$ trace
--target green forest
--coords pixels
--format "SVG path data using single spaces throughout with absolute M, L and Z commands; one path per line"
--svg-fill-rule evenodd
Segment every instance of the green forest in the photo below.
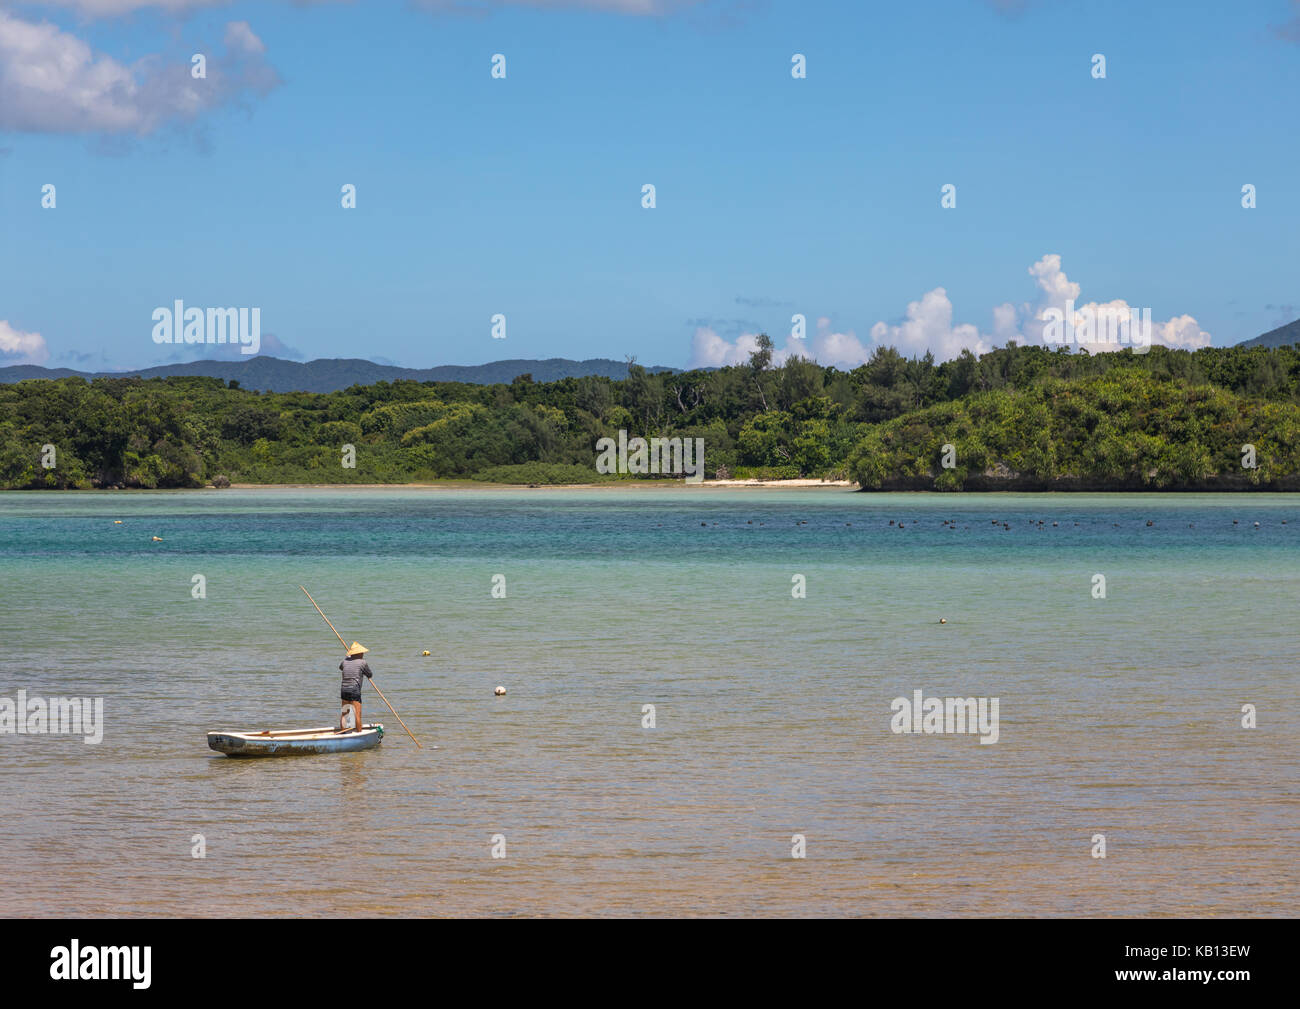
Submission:
M 213 377 L 31 379 L 0 387 L 0 486 L 7 488 L 186 488 L 244 483 L 390 483 L 460 480 L 539 484 L 664 477 L 601 476 L 595 471 L 596 441 L 605 436 L 702 438 L 706 478 L 824 478 L 857 480 L 865 489 L 1152 489 L 1300 487 L 1300 346 L 1088 353 L 1011 344 L 978 357 L 968 352 L 942 364 L 879 347 L 867 363 L 848 372 L 796 358 L 774 366 L 771 341 L 764 337 L 746 365 L 655 375 L 632 362 L 623 381 L 592 375 L 539 384 L 524 374 L 508 384 L 386 381 L 328 393 L 258 393 Z

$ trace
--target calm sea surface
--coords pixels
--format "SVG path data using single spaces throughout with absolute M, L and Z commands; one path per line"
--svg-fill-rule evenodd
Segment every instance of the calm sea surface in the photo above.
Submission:
M 872 495 L 833 490 L 292 490 L 145 494 L 0 494 L 0 695 L 103 697 L 106 734 L 97 746 L 66 736 L 0 734 L 0 915 L 1295 915 L 1300 908 L 1299 497 L 1276 495 Z M 206 748 L 205 732 L 328 725 L 338 718 L 338 642 L 296 586 L 304 583 L 344 635 L 368 644 L 376 681 L 426 748 L 419 751 L 367 686 L 364 715 L 387 724 L 385 742 L 372 752 L 259 761 L 227 759 Z M 999 738 L 891 733 L 892 699 L 924 695 L 999 698 Z M 1258 729 L 1241 728 L 1244 704 L 1256 705 Z M 806 837 L 806 859 L 791 858 L 793 834 Z M 1105 834 L 1107 858 L 1091 858 L 1094 834 Z M 1106 577 L 1106 599 L 1093 598 L 1093 575 Z M 192 598 L 193 575 L 206 579 L 206 599 Z M 203 834 L 207 857 L 192 858 L 193 835 Z M 492 858 L 493 835 L 504 835 L 506 858 Z M 806 598 L 792 598 L 793 575 L 806 579 Z M 506 598 L 492 598 L 493 576 L 504 575 Z M 655 728 L 641 727 L 645 705 L 654 704 Z

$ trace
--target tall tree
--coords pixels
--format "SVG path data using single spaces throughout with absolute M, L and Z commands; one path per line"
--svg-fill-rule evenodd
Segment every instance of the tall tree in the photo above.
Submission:
M 770 368 L 774 345 L 770 337 L 765 333 L 760 333 L 757 338 L 757 348 L 750 353 L 749 366 L 764 412 L 769 410 L 762 384 L 762 378 L 765 372 Z

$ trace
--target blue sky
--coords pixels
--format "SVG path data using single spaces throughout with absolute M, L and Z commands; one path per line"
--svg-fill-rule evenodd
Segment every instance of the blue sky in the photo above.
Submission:
M 1039 337 L 1040 311 L 1065 299 L 1151 308 L 1158 340 L 1178 346 L 1231 345 L 1300 316 L 1300 3 L 1269 0 L 1244 5 L 964 0 L 900 4 L 714 0 L 525 0 L 463 4 L 76 0 L 0 3 L 0 361 L 111 370 L 235 352 L 226 347 L 155 344 L 152 313 L 160 306 L 259 307 L 263 352 L 298 358 L 363 357 L 415 367 L 517 358 L 604 357 L 675 366 L 738 361 L 764 330 L 783 348 L 849 367 L 880 343 L 939 356 Z M 806 340 L 789 342 L 793 314 L 807 318 Z M 191 78 L 191 54 L 206 54 L 208 78 Z M 339 206 L 344 183 L 357 186 L 357 209 Z M 506 340 L 492 339 L 491 317 L 506 315 Z M 806 56 L 807 78 L 791 77 L 793 54 Z M 506 56 L 506 79 L 490 76 L 495 53 Z M 940 206 L 941 186 L 956 186 L 956 207 Z M 55 184 L 56 208 L 41 207 L 43 185 Z M 656 186 L 655 209 L 642 208 L 643 184 Z M 1105 55 L 1106 78 L 1093 77 L 1093 54 Z M 1245 184 L 1255 186 L 1256 207 L 1241 206 Z

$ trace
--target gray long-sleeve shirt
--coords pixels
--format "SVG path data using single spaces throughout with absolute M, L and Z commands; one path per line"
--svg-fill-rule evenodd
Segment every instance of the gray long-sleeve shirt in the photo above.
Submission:
M 372 673 L 364 658 L 346 658 L 339 664 L 342 675 L 341 691 L 359 693 L 361 687 L 363 675 L 368 678 L 372 677 Z

